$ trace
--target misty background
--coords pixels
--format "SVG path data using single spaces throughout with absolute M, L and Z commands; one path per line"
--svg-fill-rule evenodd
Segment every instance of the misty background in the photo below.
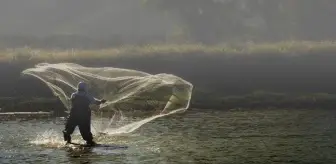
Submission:
M 208 44 L 213 44 L 225 42 L 243 42 L 248 41 L 261 42 L 268 42 L 288 40 L 332 40 L 336 38 L 336 23 L 333 18 L 336 14 L 336 0 L 331 0 L 0 0 L 0 48 L 28 46 L 42 48 L 101 48 L 131 44 L 162 43 L 171 42 L 175 43 L 188 42 L 194 42 Z

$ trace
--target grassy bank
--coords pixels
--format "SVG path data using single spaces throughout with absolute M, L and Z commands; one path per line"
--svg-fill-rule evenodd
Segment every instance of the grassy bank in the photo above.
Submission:
M 211 46 L 199 44 L 166 44 L 156 45 L 134 46 L 128 46 L 128 45 L 116 48 L 92 50 L 84 50 L 72 49 L 68 50 L 52 49 L 45 50 L 41 49 L 32 49 L 28 47 L 12 49 L 0 50 L 0 61 L 4 62 L 33 62 L 40 61 L 53 62 L 76 61 L 90 60 L 111 59 L 119 59 L 123 58 L 125 59 L 143 57 L 141 58 L 150 57 L 155 57 L 159 58 L 164 57 L 175 58 L 179 58 L 183 57 L 191 59 L 196 55 L 205 55 L 209 57 L 215 56 L 220 57 L 242 56 L 279 55 L 302 55 L 330 53 L 336 52 L 336 42 L 328 41 L 321 42 L 301 41 L 285 41 L 287 42 L 267 43 L 239 43 L 220 44 Z
M 116 48 L 97 50 L 36 50 L 28 48 L 1 50 L 0 55 L 0 74 L 3 78 L 0 83 L 0 97 L 33 97 L 47 97 L 51 95 L 47 88 L 40 82 L 34 79 L 24 79 L 20 77 L 20 71 L 41 62 L 57 63 L 62 62 L 72 62 L 88 66 L 100 67 L 107 66 L 135 69 L 151 73 L 171 73 L 181 77 L 195 84 L 195 90 L 192 103 L 192 107 L 232 109 L 236 108 L 283 107 L 311 108 L 332 108 L 336 107 L 334 103 L 336 91 L 336 42 L 287 42 L 256 44 L 251 43 L 241 44 L 224 44 L 212 46 L 193 44 L 173 45 L 175 44 L 165 45 L 127 46 Z

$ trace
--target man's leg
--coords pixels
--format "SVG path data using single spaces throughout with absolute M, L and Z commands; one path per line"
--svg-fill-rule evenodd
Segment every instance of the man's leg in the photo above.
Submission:
M 74 131 L 76 126 L 77 126 L 76 121 L 71 117 L 70 116 L 67 120 L 66 124 L 65 125 L 65 129 L 61 132 L 63 132 L 64 141 L 67 141 L 67 143 L 71 143 L 71 135 Z
M 93 137 L 91 131 L 91 121 L 89 120 L 83 120 L 79 125 L 79 129 L 82 137 L 86 142 L 86 143 L 90 145 L 94 145 L 95 143 L 93 141 Z

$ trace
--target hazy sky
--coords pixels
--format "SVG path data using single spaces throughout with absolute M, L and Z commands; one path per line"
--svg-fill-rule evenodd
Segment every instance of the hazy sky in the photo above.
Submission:
M 65 33 L 83 34 L 91 36 L 103 36 L 115 34 L 128 35 L 159 35 L 157 34 L 163 35 L 171 29 L 171 20 L 163 16 L 163 14 L 145 7 L 141 2 L 141 0 L 0 0 L 0 23 L 1 21 L 0 35 L 7 34 L 23 34 L 28 35 L 43 36 L 52 34 Z

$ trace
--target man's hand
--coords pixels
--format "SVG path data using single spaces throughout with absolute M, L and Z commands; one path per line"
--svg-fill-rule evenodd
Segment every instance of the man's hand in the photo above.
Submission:
M 100 101 L 102 104 L 106 103 L 106 101 L 107 100 L 103 99 Z

